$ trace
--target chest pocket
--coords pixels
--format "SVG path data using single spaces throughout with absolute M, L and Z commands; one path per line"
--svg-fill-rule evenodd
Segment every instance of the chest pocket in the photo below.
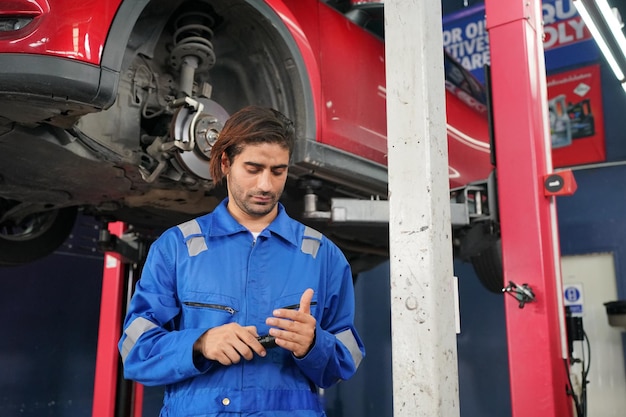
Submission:
M 212 294 L 193 292 L 185 293 L 181 300 L 182 308 L 182 328 L 210 328 L 236 321 L 238 312 L 240 311 L 240 305 L 237 299 L 227 296 L 216 294 Z

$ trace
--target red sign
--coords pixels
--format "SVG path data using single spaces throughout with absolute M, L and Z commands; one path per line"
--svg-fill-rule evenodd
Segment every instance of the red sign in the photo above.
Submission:
M 554 167 L 560 167 L 578 165 L 605 161 L 606 157 L 600 73 L 599 63 L 569 71 L 547 76 L 547 80 L 550 121 L 550 130 L 552 145 L 552 157 Z

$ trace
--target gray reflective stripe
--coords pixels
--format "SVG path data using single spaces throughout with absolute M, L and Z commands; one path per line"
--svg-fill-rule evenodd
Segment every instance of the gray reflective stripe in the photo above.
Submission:
M 351 330 L 349 329 L 336 334 L 336 338 L 343 344 L 347 347 L 350 352 L 352 357 L 355 364 L 355 368 L 359 368 L 358 367 L 363 357 L 355 337 Z
M 205 239 L 198 223 L 195 219 L 189 221 L 177 226 L 182 231 L 184 239 L 185 238 L 189 256 L 195 256 L 204 251 L 208 249 L 206 243 Z
M 134 346 L 141 335 L 147 331 L 157 327 L 157 325 L 146 319 L 142 317 L 138 317 L 127 327 L 125 331 L 126 337 L 122 345 L 121 353 L 122 361 L 125 362 L 125 360 L 130 351 Z
M 304 230 L 303 240 L 301 244 L 301 252 L 312 255 L 315 259 L 318 252 L 320 246 L 322 235 L 320 232 L 312 228 L 305 226 L 305 232 Z

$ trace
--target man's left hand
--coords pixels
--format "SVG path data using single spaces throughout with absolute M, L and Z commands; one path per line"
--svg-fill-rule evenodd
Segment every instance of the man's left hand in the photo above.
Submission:
M 277 309 L 273 311 L 273 317 L 266 318 L 266 324 L 273 327 L 270 329 L 269 334 L 275 337 L 277 345 L 290 351 L 298 358 L 304 357 L 310 351 L 315 339 L 316 320 L 311 314 L 311 303 L 314 293 L 313 289 L 309 288 L 302 295 L 300 301 L 300 305 L 298 310 L 288 309 Z

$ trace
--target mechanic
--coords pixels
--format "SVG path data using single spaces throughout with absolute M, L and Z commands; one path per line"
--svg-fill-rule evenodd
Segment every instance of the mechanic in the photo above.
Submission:
M 226 122 L 212 150 L 210 169 L 215 184 L 225 183 L 228 195 L 213 212 L 167 230 L 152 244 L 129 307 L 119 345 L 126 377 L 146 385 L 166 385 L 162 416 L 220 415 L 289 416 L 326 416 L 317 391 L 353 376 L 366 351 L 354 326 L 354 294 L 350 266 L 340 249 L 322 234 L 289 217 L 279 199 L 284 189 L 295 138 L 294 124 L 278 111 L 252 105 L 235 113 Z

